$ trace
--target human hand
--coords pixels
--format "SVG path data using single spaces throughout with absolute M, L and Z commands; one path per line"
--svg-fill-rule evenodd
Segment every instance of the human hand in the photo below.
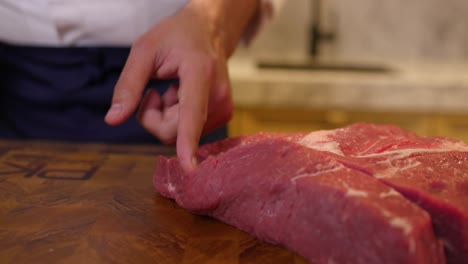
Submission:
M 177 14 L 164 20 L 153 27 L 136 42 L 133 46 L 125 66 L 115 88 L 111 108 L 106 116 L 105 121 L 111 125 L 118 125 L 124 122 L 136 111 L 141 100 L 143 91 L 150 78 L 163 79 L 179 78 L 179 85 L 173 85 L 163 96 L 154 90 L 150 90 L 145 96 L 138 112 L 138 118 L 141 124 L 145 129 L 165 143 L 176 143 L 178 157 L 183 168 L 188 171 L 194 168 L 196 164 L 196 153 L 201 135 L 208 133 L 226 124 L 231 117 L 233 106 L 230 91 L 230 87 L 226 63 L 238 40 L 241 31 L 242 23 L 237 26 L 224 26 L 227 21 L 219 11 L 227 11 L 231 7 L 224 4 L 212 4 L 220 1 L 202 0 L 192 0 L 186 7 Z M 247 20 L 243 14 L 239 19 Z

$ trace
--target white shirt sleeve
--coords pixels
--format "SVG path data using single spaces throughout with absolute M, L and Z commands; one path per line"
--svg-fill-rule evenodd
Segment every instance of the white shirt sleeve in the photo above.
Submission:
M 249 45 L 264 25 L 274 17 L 280 10 L 285 1 L 286 0 L 257 0 L 260 1 L 260 7 L 259 9 L 252 19 L 245 32 L 244 33 L 242 40 L 245 45 Z

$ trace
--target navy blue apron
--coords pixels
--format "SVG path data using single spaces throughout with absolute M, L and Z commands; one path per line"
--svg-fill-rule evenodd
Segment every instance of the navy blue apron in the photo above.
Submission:
M 99 142 L 128 143 L 160 143 L 155 137 L 145 131 L 138 123 L 135 116 L 121 126 L 115 127 L 108 126 L 104 121 L 104 117 L 110 105 L 114 87 L 129 53 L 130 48 L 59 48 L 16 46 L 0 44 L 0 138 L 13 139 L 36 139 Z M 228 132 L 225 127 L 202 139 L 201 144 L 225 138 Z M 155 88 L 162 94 L 168 87 L 171 81 L 151 81 L 147 88 Z

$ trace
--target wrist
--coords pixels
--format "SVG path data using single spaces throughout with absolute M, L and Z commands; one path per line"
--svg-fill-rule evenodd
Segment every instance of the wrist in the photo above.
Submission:
M 249 23 L 256 13 L 260 6 L 259 0 L 191 0 L 186 8 L 187 8 L 204 17 L 207 21 L 207 25 L 215 46 L 220 49 L 225 53 L 226 57 L 229 57 L 234 51 Z

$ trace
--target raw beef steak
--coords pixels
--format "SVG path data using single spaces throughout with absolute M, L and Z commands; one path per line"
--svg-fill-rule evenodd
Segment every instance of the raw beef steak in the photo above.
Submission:
M 377 179 L 368 175 L 369 171 L 363 172 L 357 159 L 343 162 L 342 152 L 337 152 L 338 145 L 326 141 L 326 134 L 317 133 L 311 137 L 301 134 L 292 135 L 264 134 L 227 140 L 202 147 L 199 152 L 200 165 L 194 172 L 187 174 L 182 171 L 176 158 L 160 157 L 154 178 L 155 187 L 162 195 L 176 200 L 179 205 L 193 212 L 212 216 L 271 243 L 281 244 L 304 256 L 313 263 L 446 263 L 441 243 L 435 238 L 430 217 L 426 212 Z M 315 139 L 315 149 L 308 146 Z M 325 135 L 325 143 L 321 143 L 321 134 Z
M 339 155 L 342 163 L 371 175 L 399 192 L 425 210 L 431 215 L 436 235 L 444 241 L 448 263 L 468 263 L 468 145 L 462 142 L 442 137 L 420 137 L 413 133 L 394 126 L 381 126 L 365 124 L 356 124 L 341 129 L 311 133 L 299 141 L 305 144 L 309 141 L 310 147 L 314 148 L 317 144 L 328 145 L 333 152 Z

